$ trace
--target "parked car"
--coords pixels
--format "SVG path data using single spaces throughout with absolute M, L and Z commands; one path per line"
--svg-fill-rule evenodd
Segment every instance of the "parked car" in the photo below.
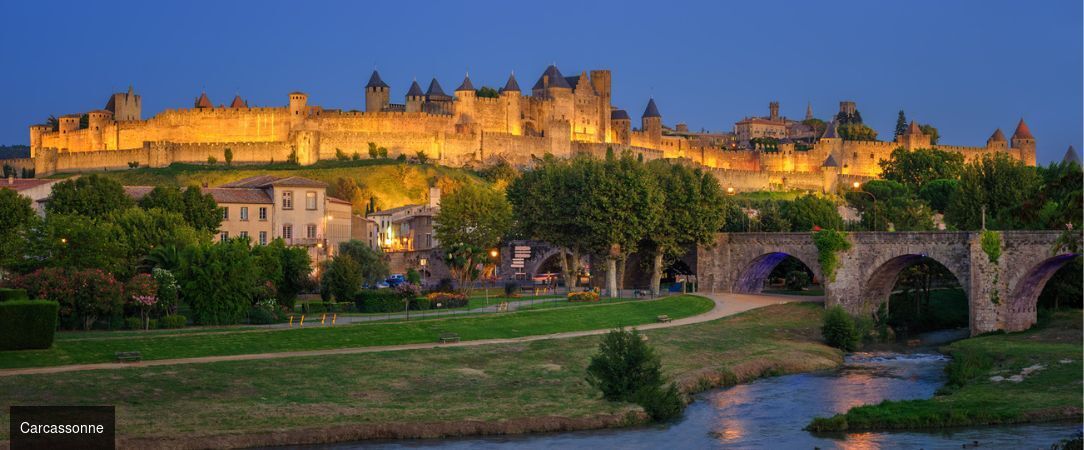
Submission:
M 385 280 L 389 287 L 394 288 L 401 284 L 406 283 L 405 275 L 401 274 L 394 274 L 390 276 Z

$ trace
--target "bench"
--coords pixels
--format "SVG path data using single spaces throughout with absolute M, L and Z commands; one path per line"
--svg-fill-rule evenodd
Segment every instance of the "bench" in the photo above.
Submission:
M 667 315 L 661 315 L 657 316 L 657 322 L 662 323 L 667 323 L 672 321 L 672 319 Z
M 141 361 L 141 352 L 132 351 L 134 352 L 115 352 L 115 356 L 118 362 L 137 362 Z
M 439 340 L 440 343 L 446 343 L 459 342 L 461 337 L 456 333 L 444 333 L 440 335 Z

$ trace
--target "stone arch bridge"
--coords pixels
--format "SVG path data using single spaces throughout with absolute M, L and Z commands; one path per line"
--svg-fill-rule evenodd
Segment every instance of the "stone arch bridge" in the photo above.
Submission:
M 826 305 L 840 304 L 852 314 L 871 313 L 888 298 L 901 271 L 927 258 L 937 261 L 953 273 L 968 296 L 971 335 L 998 330 L 1017 331 L 1026 329 L 1036 322 L 1036 306 L 1038 297 L 1049 278 L 1060 268 L 1079 255 L 1056 247 L 1062 233 L 1057 231 L 1005 231 L 1001 234 L 1001 255 L 994 263 L 980 247 L 981 232 L 852 232 L 847 235 L 853 246 L 849 250 L 838 254 L 839 261 L 834 280 L 825 283 Z M 749 293 L 759 292 L 765 279 L 786 256 L 793 256 L 808 266 L 818 279 L 824 279 L 812 233 L 719 233 L 714 245 L 696 249 L 696 272 L 701 283 L 700 290 Z

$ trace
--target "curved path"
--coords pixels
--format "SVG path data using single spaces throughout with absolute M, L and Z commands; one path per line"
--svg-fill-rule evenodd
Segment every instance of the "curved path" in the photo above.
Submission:
M 197 364 L 230 361 L 242 361 L 276 359 L 298 357 L 353 354 L 455 347 L 467 347 L 497 344 L 517 343 L 605 334 L 611 329 L 602 329 L 527 336 L 512 338 L 488 339 L 473 340 L 442 344 L 436 342 L 302 351 L 213 356 L 186 358 L 151 360 L 133 363 L 101 363 L 0 370 L 0 376 L 60 373 L 78 371 L 132 368 L 184 364 Z M 696 294 L 713 300 L 715 304 L 712 310 L 700 315 L 679 319 L 666 323 L 651 323 L 634 326 L 640 330 L 648 330 L 674 327 L 710 321 L 760 307 L 798 301 L 821 301 L 823 297 L 812 297 L 726 293 L 699 293 Z

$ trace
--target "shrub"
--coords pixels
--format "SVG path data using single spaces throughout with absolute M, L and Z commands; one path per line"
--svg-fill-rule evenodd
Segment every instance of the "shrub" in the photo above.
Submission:
M 161 328 L 165 328 L 169 329 L 176 328 L 184 328 L 187 324 L 187 317 L 181 315 L 168 315 L 163 317 L 159 320 L 159 324 Z
M 811 283 L 807 272 L 800 270 L 795 271 L 791 271 L 786 274 L 785 285 L 787 290 L 798 291 L 802 290 Z
M 1000 232 L 989 230 L 982 230 L 980 242 L 982 249 L 987 256 L 990 262 L 996 264 L 998 261 L 1001 254 L 1001 245 Z
M 635 394 L 642 389 L 661 386 L 662 380 L 660 359 L 645 341 L 637 330 L 628 331 L 617 329 L 605 335 L 599 345 L 599 352 L 593 356 L 587 369 L 587 380 L 590 385 L 602 391 L 604 398 L 611 401 L 634 401 Z
M 822 336 L 829 345 L 847 351 L 852 351 L 856 349 L 860 338 L 854 319 L 841 306 L 837 305 L 828 309 L 825 314 L 822 329 Z
M 248 313 L 248 319 L 250 324 L 271 324 L 277 322 L 277 318 L 274 312 L 267 308 L 262 306 L 252 306 Z
M 15 300 L 29 300 L 29 298 L 26 290 L 24 289 L 0 288 L 0 302 Z
M 665 389 L 659 386 L 650 386 L 639 390 L 635 396 L 635 403 L 639 404 L 652 419 L 659 422 L 671 420 L 681 416 L 685 407 L 685 402 L 682 395 L 678 390 L 674 383 L 670 383 Z
M 408 268 L 405 275 L 405 278 L 408 283 L 415 284 L 420 284 L 422 278 L 419 272 L 413 268 Z
M 43 349 L 47 349 L 52 345 L 57 324 L 59 305 L 56 301 L 24 300 L 11 300 L 0 303 L 0 350 Z
M 302 311 L 307 314 L 320 313 L 324 313 L 329 311 L 328 305 L 333 303 L 310 302 L 302 304 Z
M 132 330 L 139 330 L 143 329 L 143 322 L 142 318 L 136 317 L 128 317 L 124 319 L 125 323 L 125 328 Z
M 516 296 L 519 286 L 516 282 L 506 282 L 504 285 L 504 293 L 506 297 L 512 297 Z
M 567 294 L 567 298 L 569 302 L 598 302 L 600 299 L 599 294 L 593 291 L 585 291 L 583 292 L 571 292 Z
M 355 298 L 355 302 L 359 311 L 367 313 L 382 312 L 393 312 L 402 311 L 404 307 L 402 299 L 393 289 L 380 289 L 378 290 L 362 290 Z
M 983 376 L 989 373 L 993 365 L 993 361 L 990 355 L 985 353 L 973 350 L 967 349 L 952 352 L 952 359 L 945 368 L 945 372 L 947 377 L 946 387 L 951 388 L 961 387 L 973 380 Z
M 221 325 L 238 323 L 244 320 L 252 301 L 253 288 L 257 286 L 260 269 L 254 260 L 249 243 L 245 240 L 233 239 L 221 243 L 197 245 L 186 248 L 181 258 L 180 269 L 175 273 L 183 296 L 191 308 L 196 323 L 203 325 Z
M 340 302 L 336 303 L 331 303 L 330 311 L 340 313 L 357 312 L 357 308 L 355 303 L 351 302 Z
M 830 229 L 826 229 L 814 233 L 814 242 L 818 250 L 818 261 L 821 266 L 822 272 L 828 281 L 835 281 L 835 274 L 838 263 L 838 257 L 837 253 L 851 249 L 851 244 L 845 233 Z
M 430 292 L 425 299 L 431 308 L 438 309 L 456 308 L 466 306 L 468 302 L 467 296 L 461 293 L 443 292 Z
M 453 281 L 449 278 L 443 278 L 439 280 L 438 284 L 434 290 L 434 291 L 453 292 L 454 288 Z

